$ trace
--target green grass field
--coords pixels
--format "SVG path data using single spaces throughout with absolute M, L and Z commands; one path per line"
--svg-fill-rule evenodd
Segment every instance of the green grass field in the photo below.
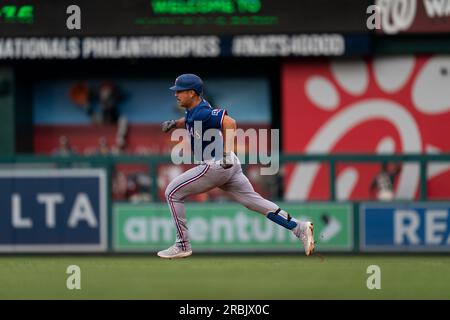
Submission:
M 356 256 L 326 255 L 323 261 L 317 256 L 309 257 L 289 255 L 262 255 L 254 256 L 212 255 L 200 255 L 178 260 L 163 260 L 153 256 L 0 256 L 0 299 L 450 299 L 450 255 L 414 256 Z M 67 290 L 66 285 L 66 268 L 73 263 L 81 268 L 81 290 Z M 369 290 L 365 284 L 369 276 L 366 272 L 368 265 L 378 265 L 381 269 L 381 290 Z

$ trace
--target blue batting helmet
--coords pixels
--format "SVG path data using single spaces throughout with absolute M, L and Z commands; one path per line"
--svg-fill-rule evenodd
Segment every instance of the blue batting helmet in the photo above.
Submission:
M 203 91 L 203 82 L 200 77 L 194 74 L 183 74 L 176 78 L 174 86 L 170 87 L 170 90 L 175 91 L 192 90 L 196 91 L 199 95 L 202 95 Z

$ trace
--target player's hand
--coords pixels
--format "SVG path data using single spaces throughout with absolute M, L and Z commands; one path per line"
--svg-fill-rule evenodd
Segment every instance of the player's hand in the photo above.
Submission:
M 171 129 L 176 127 L 176 121 L 174 120 L 168 120 L 170 121 L 166 121 L 162 123 L 162 131 L 166 133 L 171 130 Z
M 227 169 L 231 168 L 233 166 L 233 162 L 232 158 L 231 153 L 226 153 L 224 152 L 222 161 L 220 165 L 222 168 Z

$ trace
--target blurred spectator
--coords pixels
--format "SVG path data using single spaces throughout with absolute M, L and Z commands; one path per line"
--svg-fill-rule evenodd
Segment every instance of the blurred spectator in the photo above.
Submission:
M 394 199 L 394 185 L 395 181 L 401 170 L 401 165 L 397 164 L 392 171 L 389 171 L 389 166 L 387 162 L 383 162 L 381 166 L 381 170 L 378 174 L 374 179 L 370 187 L 370 192 L 373 198 L 382 201 L 388 201 Z
M 127 148 L 125 139 L 122 137 L 118 137 L 116 143 L 116 145 L 111 148 L 111 154 L 118 155 L 122 155 L 127 153 Z
M 70 143 L 69 139 L 65 136 L 60 136 L 59 138 L 59 142 L 58 146 L 53 153 L 53 155 L 58 156 L 70 156 L 74 154 L 76 154 L 75 153 L 70 144 Z
M 96 154 L 99 155 L 104 156 L 108 156 L 110 153 L 110 149 L 108 145 L 107 139 L 105 137 L 101 137 L 99 140 L 99 145 Z
M 115 172 L 113 180 L 112 195 L 113 193 L 113 200 L 118 201 L 123 200 L 121 201 L 126 200 L 127 196 L 128 183 L 126 174 L 122 171 L 119 171 L 121 170 Z
M 112 190 L 113 194 L 113 201 L 129 201 L 134 203 L 145 202 L 151 201 L 151 196 L 149 192 L 151 184 L 151 180 L 148 174 L 141 172 L 131 173 L 127 175 L 124 171 L 117 171 L 114 176 L 113 181 L 113 186 Z
M 128 121 L 126 117 L 122 115 L 119 119 L 117 128 L 116 139 L 116 143 L 115 147 L 112 148 L 111 152 L 116 155 L 125 154 L 127 146 L 126 145 L 126 139 L 128 131 Z
M 99 87 L 98 94 L 101 110 L 102 118 L 102 122 L 108 124 L 116 124 L 118 120 L 119 116 L 118 108 L 118 104 L 121 97 L 118 89 L 116 85 L 108 81 L 106 81 L 101 83 Z
M 96 123 L 101 122 L 107 124 L 116 124 L 119 118 L 118 104 L 122 98 L 122 96 L 117 86 L 112 82 L 108 81 L 104 81 L 101 83 L 96 91 L 90 89 L 88 83 L 85 81 L 79 81 L 72 85 L 69 91 L 70 100 L 77 106 L 83 109 L 90 118 L 92 122 Z M 98 100 L 100 107 L 100 116 L 94 109 L 93 99 Z
M 151 201 L 151 197 L 149 192 L 151 184 L 151 180 L 148 174 L 141 172 L 137 172 L 128 176 L 128 181 L 127 196 L 128 200 L 134 203 L 146 202 Z
M 91 118 L 92 121 L 95 121 L 95 116 L 92 104 L 92 95 L 89 89 L 87 82 L 83 81 L 79 81 L 74 84 L 70 89 L 69 94 L 70 100 L 77 106 L 83 109 L 87 115 Z

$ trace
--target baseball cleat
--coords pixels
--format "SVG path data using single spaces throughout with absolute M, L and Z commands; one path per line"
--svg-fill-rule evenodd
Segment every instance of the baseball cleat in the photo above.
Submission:
M 156 254 L 160 257 L 164 259 L 169 259 L 184 258 L 189 256 L 192 255 L 192 250 L 189 250 L 185 251 L 175 245 L 172 246 L 165 250 L 160 251 Z
M 313 223 L 312 223 L 308 221 L 306 222 L 300 222 L 297 227 L 293 230 L 295 235 L 302 241 L 305 251 L 306 256 L 308 256 L 312 254 L 314 250 L 315 246 L 314 239 L 314 228 Z

